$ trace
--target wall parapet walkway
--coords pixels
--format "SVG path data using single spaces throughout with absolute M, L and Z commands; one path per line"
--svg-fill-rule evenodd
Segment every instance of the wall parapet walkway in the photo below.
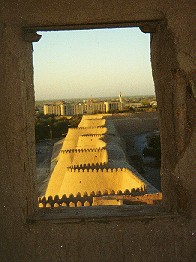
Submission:
M 106 190 L 102 192 L 100 191 L 95 192 L 93 191 L 89 194 L 86 192 L 83 193 L 83 195 L 79 192 L 75 195 L 71 194 L 67 197 L 65 193 L 61 198 L 58 195 L 45 197 L 46 196 L 40 197 L 38 199 L 39 206 L 40 208 L 61 207 L 71 207 L 90 206 L 94 205 L 95 199 L 100 199 L 104 200 L 111 199 L 117 199 L 122 200 L 126 203 L 127 202 L 129 202 L 129 204 L 139 203 L 143 204 L 147 204 L 149 203 L 154 204 L 155 201 L 161 201 L 162 197 L 162 193 L 152 194 L 146 194 L 146 191 L 138 188 L 139 189 L 132 189 L 130 192 L 127 188 L 123 193 L 120 189 L 116 193 L 114 190 L 110 190 L 109 192 Z

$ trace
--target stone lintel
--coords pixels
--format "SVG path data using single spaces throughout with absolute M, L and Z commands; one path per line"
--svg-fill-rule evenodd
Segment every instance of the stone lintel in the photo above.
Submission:
M 38 34 L 37 33 L 36 31 L 32 30 L 24 30 L 23 35 L 23 40 L 27 42 L 38 42 L 41 38 L 42 36 Z

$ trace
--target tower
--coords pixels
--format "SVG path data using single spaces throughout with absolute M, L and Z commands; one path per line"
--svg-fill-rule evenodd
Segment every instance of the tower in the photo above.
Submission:
M 123 109 L 123 104 L 121 92 L 120 91 L 119 98 L 119 110 L 122 111 Z

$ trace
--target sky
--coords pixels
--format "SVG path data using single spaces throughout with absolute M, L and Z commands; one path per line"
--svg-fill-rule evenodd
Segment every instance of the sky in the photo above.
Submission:
M 138 28 L 121 28 L 119 29 L 100 29 L 65 31 L 37 32 L 43 36 L 40 41 L 33 44 L 33 55 L 34 77 L 35 99 L 39 100 L 82 98 L 111 97 L 118 96 L 120 92 L 125 96 L 129 96 L 154 95 L 154 86 L 150 61 L 150 35 L 142 33 Z

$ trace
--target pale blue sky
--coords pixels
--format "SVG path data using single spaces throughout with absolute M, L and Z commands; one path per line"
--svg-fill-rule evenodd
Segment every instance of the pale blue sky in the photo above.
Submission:
M 142 95 L 154 95 L 154 89 L 150 61 L 150 35 L 142 33 L 138 28 L 122 28 L 120 29 L 107 29 L 85 30 L 69 31 L 47 32 L 39 32 L 42 36 L 41 40 L 37 43 L 33 44 L 34 75 L 35 95 L 36 100 L 61 99 L 99 97 L 118 96 L 120 91 L 123 96 Z

